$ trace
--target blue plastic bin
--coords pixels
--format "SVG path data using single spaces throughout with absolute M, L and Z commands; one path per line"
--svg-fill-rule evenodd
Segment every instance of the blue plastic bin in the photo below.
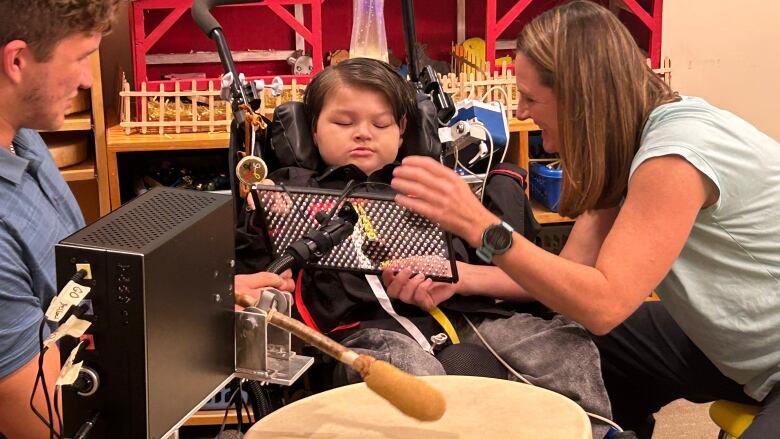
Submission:
M 227 386 L 219 392 L 214 395 L 214 397 L 201 407 L 201 410 L 223 410 L 227 407 L 228 403 L 227 399 L 230 397 L 230 390 Z M 248 393 L 242 389 L 242 397 L 244 402 L 247 402 L 249 398 Z
M 548 169 L 543 162 L 532 162 L 530 165 L 530 190 L 532 198 L 540 202 L 546 207 L 553 212 L 558 212 L 559 208 L 560 195 L 561 189 L 562 173 L 562 169 Z

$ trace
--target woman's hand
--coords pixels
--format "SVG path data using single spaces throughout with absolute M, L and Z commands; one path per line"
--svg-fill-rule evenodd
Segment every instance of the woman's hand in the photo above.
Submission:
M 264 288 L 275 288 L 279 290 L 291 292 L 295 289 L 295 284 L 292 278 L 292 272 L 287 270 L 280 275 L 268 272 L 261 272 L 243 275 L 236 275 L 234 279 L 234 286 L 236 301 L 237 303 L 240 296 L 245 296 L 244 301 L 256 302 L 261 295 Z M 236 306 L 237 311 L 242 308 L 237 305 Z
M 479 247 L 481 243 L 481 233 L 488 225 L 498 223 L 498 219 L 484 207 L 470 189 L 467 183 L 451 169 L 428 157 L 411 156 L 404 159 L 401 166 L 397 167 L 393 173 L 392 187 L 399 192 L 395 199 L 398 204 L 423 216 L 438 224 L 444 229 L 464 238 L 472 247 Z
M 413 304 L 427 311 L 429 311 L 440 303 L 452 297 L 457 291 L 458 284 L 439 282 L 435 282 L 430 279 L 426 279 L 424 275 L 420 274 L 412 276 L 412 270 L 405 268 L 395 274 L 393 268 L 388 268 L 383 271 L 382 276 L 389 297 L 398 299 L 406 303 Z

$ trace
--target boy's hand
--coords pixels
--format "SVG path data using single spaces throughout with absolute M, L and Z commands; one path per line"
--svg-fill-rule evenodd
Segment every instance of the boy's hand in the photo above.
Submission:
M 254 204 L 254 200 L 250 193 L 244 198 L 246 198 L 247 206 L 248 209 L 253 211 L 257 208 Z M 272 180 L 268 179 L 264 179 L 257 185 L 266 186 L 274 186 L 275 184 Z
M 292 274 L 291 270 L 287 270 L 280 275 L 267 272 L 260 272 L 252 274 L 240 275 L 235 275 L 234 286 L 236 300 L 241 296 L 249 296 L 250 301 L 255 302 L 261 295 L 264 288 L 275 288 L 279 290 L 291 292 L 295 289 L 295 284 L 292 278 Z M 243 308 L 236 304 L 236 311 Z
M 427 311 L 429 311 L 442 302 L 453 296 L 457 291 L 457 284 L 439 282 L 435 282 L 430 279 L 426 279 L 424 275 L 420 274 L 412 276 L 411 270 L 405 268 L 396 273 L 390 267 L 383 271 L 382 276 L 389 297 L 398 299 L 406 303 L 414 304 Z
M 269 211 L 279 214 L 287 214 L 291 209 L 294 203 L 287 193 L 281 192 L 276 193 L 272 193 L 266 202 L 265 208 Z M 275 184 L 271 179 L 265 179 L 257 185 L 259 190 L 263 189 L 262 186 L 274 186 Z M 256 208 L 253 197 L 250 195 L 246 197 L 248 210 L 255 210 Z

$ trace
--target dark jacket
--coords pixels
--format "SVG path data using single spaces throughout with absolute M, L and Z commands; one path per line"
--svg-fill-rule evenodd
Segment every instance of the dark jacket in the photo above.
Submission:
M 298 317 L 310 326 L 322 332 L 341 338 L 356 328 L 377 327 L 404 332 L 398 324 L 381 308 L 363 275 L 340 271 L 313 269 L 295 273 L 296 285 L 295 298 Z M 490 174 L 484 201 L 488 208 L 532 240 L 538 226 L 533 219 L 524 192 L 524 171 L 514 165 L 501 164 Z M 391 164 L 367 176 L 354 165 L 327 168 L 322 173 L 298 167 L 281 168 L 268 176 L 272 181 L 288 185 L 342 190 L 349 180 L 364 182 L 389 183 L 396 164 Z M 237 249 L 237 273 L 249 273 L 260 271 L 272 261 L 270 241 L 266 234 L 261 212 L 247 212 L 239 221 Z M 443 310 L 474 312 L 506 312 L 494 306 L 494 300 L 484 297 L 469 297 L 455 296 L 439 306 Z M 428 314 L 417 307 L 396 300 L 392 303 L 397 313 L 410 318 L 427 336 L 442 331 Z M 471 263 L 482 263 L 461 239 L 453 236 L 453 246 L 457 259 Z M 388 193 L 393 190 L 385 185 L 366 185 L 360 191 Z

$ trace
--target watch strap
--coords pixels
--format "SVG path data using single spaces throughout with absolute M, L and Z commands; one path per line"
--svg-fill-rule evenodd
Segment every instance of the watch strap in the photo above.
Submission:
M 484 261 L 491 264 L 493 256 L 505 253 L 511 246 L 512 242 L 511 235 L 514 231 L 513 227 L 503 220 L 500 224 L 493 224 L 485 229 L 482 234 L 482 245 L 476 250 L 476 254 Z M 496 249 L 487 245 L 485 241 L 486 234 L 493 226 L 500 226 L 507 230 L 510 234 L 510 239 L 509 246 L 504 249 Z

